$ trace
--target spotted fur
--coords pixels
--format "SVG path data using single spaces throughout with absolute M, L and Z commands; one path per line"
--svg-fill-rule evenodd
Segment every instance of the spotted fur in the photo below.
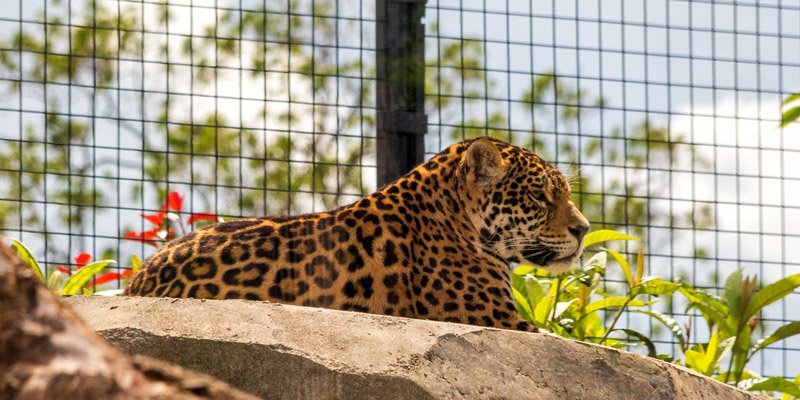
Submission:
M 517 315 L 511 290 L 509 262 L 531 263 L 557 273 L 566 269 L 580 256 L 588 222 L 569 199 L 569 186 L 563 175 L 545 161 L 525 149 L 493 139 L 477 139 L 455 144 L 393 183 L 351 204 L 329 212 L 285 217 L 250 218 L 221 223 L 183 235 L 164 246 L 146 261 L 125 291 L 127 295 L 262 300 L 284 303 L 533 331 L 537 330 Z

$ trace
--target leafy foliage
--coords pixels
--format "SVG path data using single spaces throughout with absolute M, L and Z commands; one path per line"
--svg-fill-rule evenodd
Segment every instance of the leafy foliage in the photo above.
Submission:
M 583 266 L 575 269 L 569 274 L 556 277 L 549 277 L 529 266 L 521 266 L 514 271 L 512 284 L 515 297 L 520 304 L 521 315 L 535 325 L 562 336 L 618 348 L 642 343 L 651 349 L 656 348 L 647 335 L 629 328 L 617 328 L 618 320 L 625 311 L 637 311 L 667 326 L 684 342 L 686 341 L 682 331 L 675 321 L 669 317 L 646 308 L 655 303 L 647 297 L 670 296 L 682 285 L 655 277 L 644 277 L 644 254 L 640 251 L 634 271 L 621 253 L 602 247 Z M 625 277 L 628 290 L 624 296 L 614 295 L 603 289 L 601 284 L 608 268 L 609 256 L 617 262 Z M 639 240 L 635 237 L 612 231 L 600 230 L 588 234 L 585 239 L 586 247 L 613 240 Z M 609 322 L 605 315 L 609 312 L 614 315 Z
M 535 325 L 564 337 L 620 348 L 640 345 L 645 347 L 649 356 L 677 363 L 710 377 L 751 391 L 780 392 L 792 397 L 800 393 L 800 378 L 793 382 L 779 377 L 763 378 L 745 367 L 754 355 L 770 345 L 800 333 L 800 322 L 787 323 L 753 343 L 753 332 L 758 328 L 759 314 L 764 308 L 794 292 L 800 285 L 800 275 L 789 276 L 759 289 L 756 277 L 745 277 L 740 269 L 729 276 L 720 296 L 712 295 L 679 281 L 674 282 L 651 276 L 645 276 L 644 253 L 640 245 L 634 267 L 621 252 L 600 246 L 585 263 L 562 275 L 553 277 L 531 266 L 521 266 L 515 269 L 512 280 L 513 292 L 521 316 Z M 676 359 L 667 354 L 657 354 L 653 338 L 630 327 L 620 328 L 617 323 L 624 312 L 641 314 L 666 327 L 677 343 L 683 357 Z M 711 333 L 707 342 L 690 343 L 690 325 L 682 325 L 674 318 L 652 308 L 656 303 L 670 301 L 676 293 L 684 296 L 688 302 L 688 310 L 695 310 L 705 319 Z M 630 241 L 639 239 L 617 232 L 600 229 L 587 235 L 585 240 L 586 248 L 613 241 Z M 625 293 L 621 296 L 607 291 L 602 284 L 611 261 L 615 262 L 624 278 Z
M 135 274 L 142 265 L 142 261 L 137 255 L 133 254 L 130 261 L 131 267 L 120 272 L 112 271 L 97 275 L 112 264 L 117 264 L 112 260 L 105 260 L 90 262 L 92 256 L 87 253 L 80 253 L 75 258 L 75 270 L 60 265 L 48 272 L 47 277 L 42 273 L 42 268 L 26 246 L 16 239 L 11 239 L 12 247 L 24 262 L 47 287 L 63 295 L 73 295 L 81 292 L 85 294 L 92 294 L 95 287 L 106 284 L 119 282 L 119 286 L 124 286 L 129 278 Z M 145 219 L 157 226 L 151 230 L 140 232 L 130 231 L 123 235 L 124 239 L 144 242 L 156 247 L 165 241 L 175 237 L 175 229 L 170 224 L 178 225 L 182 232 L 186 232 L 197 223 L 204 221 L 222 222 L 223 218 L 207 213 L 191 213 L 185 223 L 181 219 L 180 215 L 183 211 L 183 197 L 177 192 L 170 192 L 164 204 L 159 212 L 153 215 L 141 215 Z M 110 289 L 93 293 L 100 295 L 121 295 L 122 289 Z
M 794 122 L 800 119 L 800 93 L 795 93 L 790 95 L 784 100 L 783 105 L 783 110 L 780 127 L 785 127 Z
M 92 292 L 85 290 L 97 285 L 118 279 L 123 276 L 115 272 L 109 272 L 98 277 L 92 282 L 96 275 L 104 270 L 110 265 L 116 263 L 116 261 L 110 260 L 102 260 L 89 263 L 91 256 L 86 253 L 79 254 L 76 258 L 76 271 L 74 274 L 67 268 L 60 266 L 50 271 L 46 278 L 42 271 L 42 269 L 27 247 L 19 241 L 15 239 L 10 239 L 12 243 L 12 247 L 23 261 L 40 280 L 44 284 L 49 288 L 63 295 L 74 295 L 82 292 L 87 295 Z M 62 276 L 68 276 L 64 280 Z M 130 276 L 130 273 L 124 276 Z
M 772 378 L 764 380 L 754 372 L 746 369 L 747 363 L 760 351 L 772 344 L 800 333 L 800 322 L 791 322 L 770 333 L 765 332 L 762 339 L 753 343 L 753 333 L 759 326 L 759 314 L 764 308 L 794 292 L 800 285 L 800 274 L 791 275 L 758 289 L 757 277 L 746 277 L 741 270 L 737 270 L 728 277 L 724 288 L 720 296 L 711 296 L 683 286 L 680 291 L 689 301 L 689 308 L 697 309 L 704 317 L 712 333 L 710 342 L 703 344 L 696 344 L 686 351 L 686 364 L 697 371 L 722 381 L 738 385 L 749 390 L 778 390 L 792 395 L 791 391 L 782 390 L 778 380 Z M 722 361 L 722 355 L 727 355 L 727 362 Z M 700 361 L 699 368 L 692 364 Z M 798 389 L 796 383 L 793 388 Z

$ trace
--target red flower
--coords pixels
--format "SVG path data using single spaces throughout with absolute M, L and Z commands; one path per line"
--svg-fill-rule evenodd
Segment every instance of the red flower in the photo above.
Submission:
M 154 239 L 158 239 L 158 233 L 161 229 L 157 227 L 151 230 L 147 231 L 140 232 L 130 231 L 124 234 L 123 238 L 136 241 L 140 241 L 151 246 L 158 247 L 158 245 Z
M 192 224 L 197 221 L 201 221 L 203 220 L 219 222 L 221 218 L 217 216 L 212 214 L 206 213 L 195 213 L 190 215 L 190 216 L 187 220 L 187 224 L 191 225 Z
M 76 263 L 78 269 L 82 268 L 84 266 L 90 261 L 92 257 L 90 254 L 86 253 L 79 253 L 74 259 Z
M 76 270 L 79 270 L 87 264 L 92 258 L 91 254 L 87 253 L 80 253 L 74 258 L 76 266 Z M 57 265 L 56 270 L 69 276 L 72 272 L 69 268 L 67 268 L 62 265 Z
M 93 282 L 87 284 L 87 288 L 91 288 L 97 285 L 100 285 L 118 280 L 132 276 L 132 269 L 128 269 L 124 271 L 123 270 L 122 274 L 115 272 L 109 272 L 96 277 Z
M 171 228 L 167 230 L 157 227 L 147 231 L 138 232 L 134 231 L 130 231 L 124 234 L 122 238 L 137 241 L 139 241 L 152 246 L 158 247 L 157 241 L 169 240 L 175 237 L 175 229 Z
M 164 219 L 166 215 L 164 212 L 158 212 L 157 214 L 149 215 L 144 214 L 140 214 L 141 216 L 142 217 L 155 225 L 159 227 L 163 225 Z
M 175 237 L 175 228 L 163 229 L 175 223 L 179 224 L 183 230 L 180 214 L 183 206 L 184 197 L 178 192 L 169 192 L 167 196 L 166 202 L 156 214 L 140 214 L 140 216 L 156 226 L 156 227 L 150 230 L 138 232 L 134 231 L 130 231 L 124 234 L 122 238 L 141 242 L 158 248 L 158 241 L 164 241 L 169 240 Z M 206 213 L 196 213 L 190 215 L 186 222 L 189 225 L 202 220 L 219 222 L 223 219 L 212 214 Z
M 167 199 L 167 207 L 177 212 L 179 212 L 182 210 L 183 198 L 178 192 L 169 192 Z

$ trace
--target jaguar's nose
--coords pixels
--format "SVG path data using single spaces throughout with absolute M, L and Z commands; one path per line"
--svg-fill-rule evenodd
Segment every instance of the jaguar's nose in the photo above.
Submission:
M 575 238 L 579 243 L 585 235 L 589 229 L 589 224 L 586 222 L 584 222 L 568 228 L 568 230 Z

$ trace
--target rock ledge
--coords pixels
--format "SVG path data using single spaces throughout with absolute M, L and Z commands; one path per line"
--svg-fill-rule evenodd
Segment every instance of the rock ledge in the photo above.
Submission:
M 756 396 L 719 383 L 683 368 L 623 351 L 567 340 L 546 334 L 534 334 L 428 321 L 238 300 L 221 301 L 178 299 L 76 297 L 66 300 L 86 322 L 114 345 L 129 353 L 157 357 L 214 376 L 248 392 L 270 399 L 398 399 L 520 398 L 533 399 L 752 399 Z

